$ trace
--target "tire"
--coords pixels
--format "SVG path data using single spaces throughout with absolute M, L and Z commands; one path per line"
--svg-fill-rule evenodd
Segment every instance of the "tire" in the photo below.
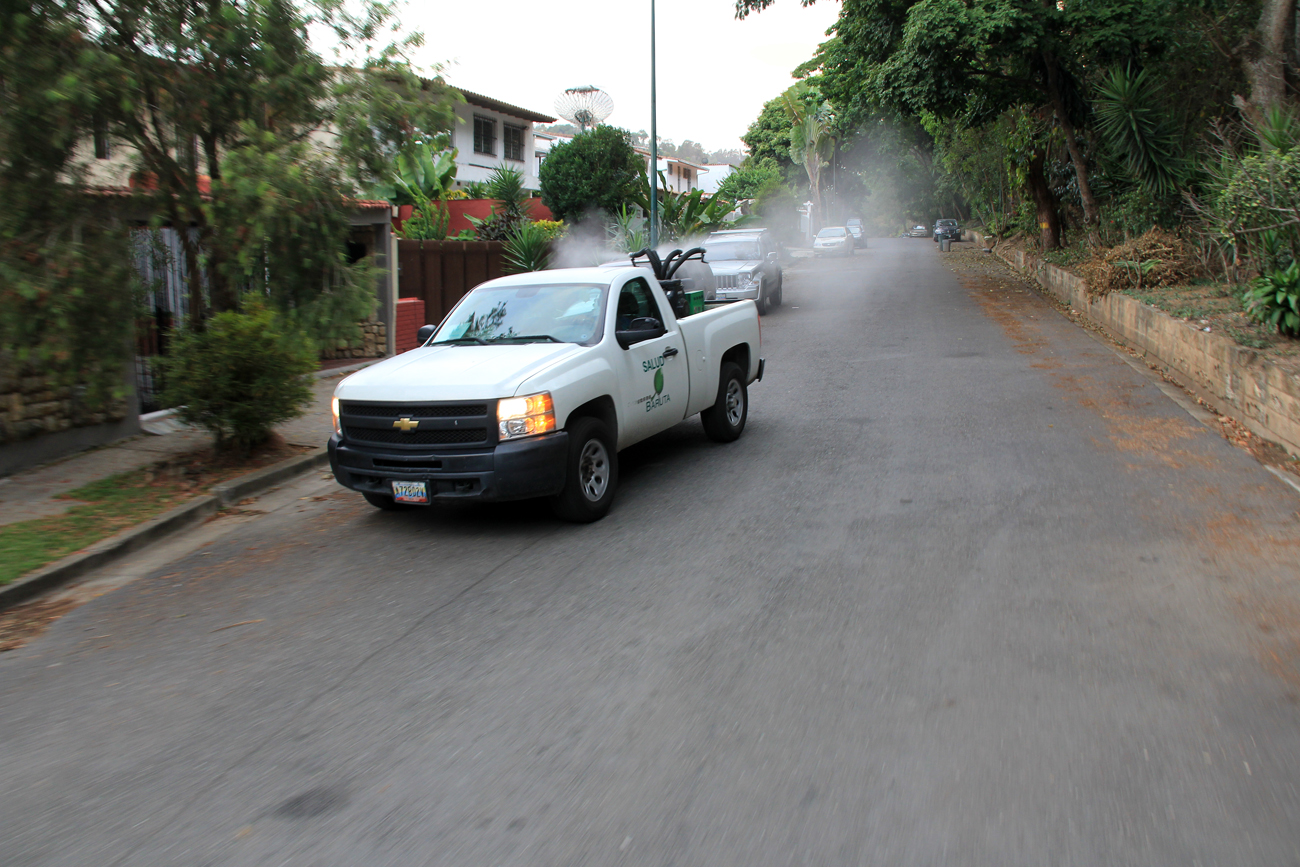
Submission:
M 763 280 L 760 276 L 760 279 L 756 304 L 759 316 L 765 316 L 769 311 L 769 299 L 766 294 Z
M 576 421 L 569 430 L 569 446 L 564 487 L 552 502 L 556 516 L 575 523 L 590 523 L 604 517 L 612 505 L 618 481 L 618 464 L 615 440 L 606 425 L 597 418 L 585 417 Z
M 706 435 L 713 441 L 723 443 L 735 441 L 742 435 L 747 420 L 748 400 L 744 373 L 734 362 L 726 362 L 721 366 L 718 393 L 715 404 L 701 413 L 701 418 Z
M 397 502 L 390 496 L 368 492 L 362 492 L 365 499 L 370 505 L 378 509 L 386 511 L 404 511 L 415 507 L 410 504 Z
M 775 294 L 772 301 L 772 305 L 775 307 L 780 307 L 783 302 L 783 274 L 778 272 Z

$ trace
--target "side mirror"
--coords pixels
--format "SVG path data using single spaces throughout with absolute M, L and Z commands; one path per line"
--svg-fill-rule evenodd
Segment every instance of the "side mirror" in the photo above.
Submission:
M 432 336 L 436 330 L 436 326 L 431 324 L 427 324 L 420 327 L 417 332 L 417 341 L 418 345 L 423 346 Z
M 767 261 L 771 262 L 775 262 L 779 261 L 780 257 L 778 253 L 774 251 L 767 253 Z
M 614 335 L 620 346 L 625 349 L 634 344 L 659 337 L 666 333 L 666 329 L 658 319 L 647 317 L 640 317 L 632 320 L 627 330 L 617 330 Z

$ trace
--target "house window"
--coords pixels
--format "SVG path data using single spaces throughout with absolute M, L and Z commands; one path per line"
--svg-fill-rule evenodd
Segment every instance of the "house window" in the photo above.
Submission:
M 689 183 L 691 180 L 691 169 L 683 167 L 682 172 L 683 178 Z
M 504 158 L 509 160 L 524 161 L 524 142 L 525 128 L 509 125 L 503 125 Z
M 491 155 L 496 155 L 496 124 L 494 120 L 484 117 L 474 116 L 474 152 Z

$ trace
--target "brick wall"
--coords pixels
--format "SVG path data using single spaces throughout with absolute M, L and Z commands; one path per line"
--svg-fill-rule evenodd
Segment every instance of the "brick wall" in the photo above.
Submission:
M 395 340 L 395 347 L 397 354 L 418 347 L 417 333 L 419 328 L 425 324 L 425 305 L 423 300 L 416 298 L 401 298 L 397 303 L 396 307 Z

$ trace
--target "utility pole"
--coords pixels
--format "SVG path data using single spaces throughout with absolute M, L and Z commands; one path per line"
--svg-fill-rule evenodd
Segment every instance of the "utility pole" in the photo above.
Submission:
M 650 122 L 650 140 L 651 156 L 649 170 L 651 183 L 650 214 L 650 249 L 658 248 L 658 215 L 659 207 L 657 197 L 657 162 L 658 158 L 657 137 L 656 55 L 655 42 L 655 0 L 650 0 L 650 69 L 651 79 L 650 102 L 651 117 Z

